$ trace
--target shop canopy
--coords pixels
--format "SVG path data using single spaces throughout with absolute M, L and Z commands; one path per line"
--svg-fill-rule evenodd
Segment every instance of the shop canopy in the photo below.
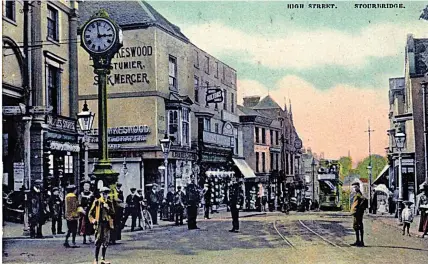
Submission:
M 245 160 L 241 159 L 233 159 L 234 162 L 237 166 L 243 175 L 245 179 L 257 178 L 253 171 L 246 162 Z
M 389 165 L 385 165 L 385 166 L 381 172 L 379 174 L 377 178 L 373 181 L 372 185 L 384 184 L 388 182 L 387 177 L 387 176 L 389 172 Z

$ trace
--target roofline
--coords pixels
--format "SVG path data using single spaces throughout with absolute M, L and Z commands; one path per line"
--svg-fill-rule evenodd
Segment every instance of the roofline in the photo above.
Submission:
M 212 55 L 206 51 L 202 49 L 197 46 L 190 40 L 189 39 L 189 44 L 190 44 L 200 50 L 209 55 L 213 58 L 221 62 L 225 65 L 229 67 L 231 69 L 235 71 L 235 73 L 237 73 L 236 69 L 232 67 L 226 63 L 223 62 L 223 61 Z

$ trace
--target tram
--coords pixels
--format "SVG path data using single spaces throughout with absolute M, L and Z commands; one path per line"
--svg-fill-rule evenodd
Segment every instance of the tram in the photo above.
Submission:
M 318 172 L 319 191 L 319 204 L 321 210 L 341 210 L 342 208 L 341 202 L 342 188 L 342 183 L 339 179 L 339 164 L 338 160 L 327 160 L 323 159 L 320 160 L 317 172 Z

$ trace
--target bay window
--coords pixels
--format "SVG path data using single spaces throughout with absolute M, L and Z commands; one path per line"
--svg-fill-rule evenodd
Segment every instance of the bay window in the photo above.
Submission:
M 170 136 L 173 145 L 190 146 L 190 112 L 188 108 L 183 108 L 181 109 L 168 110 L 168 135 Z

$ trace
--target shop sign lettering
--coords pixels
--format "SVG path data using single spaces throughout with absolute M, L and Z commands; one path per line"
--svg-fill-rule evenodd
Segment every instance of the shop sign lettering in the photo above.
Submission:
M 107 81 L 108 85 L 112 86 L 116 85 L 125 84 L 133 85 L 138 83 L 149 84 L 150 82 L 148 75 L 146 71 L 146 67 L 143 60 L 139 60 L 135 58 L 147 57 L 151 57 L 153 54 L 153 50 L 152 46 L 136 46 L 132 47 L 122 47 L 116 55 L 115 58 L 124 60 L 126 61 L 121 61 L 111 62 L 112 70 L 116 72 L 107 76 Z M 99 78 L 95 74 L 93 85 L 98 85 Z M 136 70 L 136 72 L 129 72 L 129 70 Z M 125 60 L 129 58 L 132 60 Z M 92 60 L 91 56 L 89 60 Z
M 66 119 L 65 117 L 55 116 L 56 117 L 49 115 L 47 118 L 46 122 L 50 127 L 65 131 L 76 132 L 76 120 L 70 119 Z
M 196 160 L 196 155 L 194 153 L 186 152 L 172 152 L 172 158 L 177 158 L 187 160 Z
M 130 135 L 126 136 L 109 136 L 108 139 L 108 143 L 119 143 L 138 142 L 144 142 L 147 140 L 147 136 L 145 135 Z M 89 140 L 90 143 L 98 143 L 98 137 L 90 137 Z
M 207 89 L 206 100 L 207 103 L 219 103 L 223 102 L 223 98 L 222 91 L 221 89 Z
M 151 133 L 150 128 L 146 125 L 138 125 L 134 126 L 124 126 L 108 128 L 108 135 L 145 135 Z M 91 135 L 98 135 L 98 129 L 93 129 L 90 134 Z

